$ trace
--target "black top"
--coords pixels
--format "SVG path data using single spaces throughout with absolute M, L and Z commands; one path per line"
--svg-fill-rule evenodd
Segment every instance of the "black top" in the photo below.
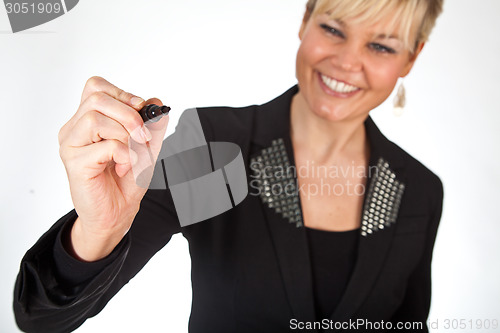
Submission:
M 59 241 L 63 230 L 68 230 L 78 216 L 74 209 L 52 226 L 24 256 L 16 283 L 13 304 L 17 323 L 25 332 L 71 332 L 88 318 L 96 315 L 125 284 L 136 275 L 154 254 L 170 241 L 172 234 L 181 233 L 188 241 L 191 258 L 193 298 L 189 326 L 189 333 L 238 333 L 303 331 L 294 324 L 314 321 L 316 317 L 312 272 L 307 233 L 304 227 L 298 227 L 257 196 L 249 175 L 249 195 L 231 210 L 202 222 L 184 227 L 180 226 L 170 190 L 147 190 L 130 230 L 111 255 L 96 263 L 80 262 L 64 252 Z M 360 319 L 385 322 L 418 321 L 423 326 L 410 332 L 428 332 L 425 322 L 430 308 L 432 251 L 441 214 L 443 191 L 439 178 L 417 161 L 382 135 L 370 117 L 366 119 L 365 126 L 370 145 L 370 168 L 383 158 L 385 171 L 369 179 L 369 205 L 362 212 L 362 228 L 358 235 L 355 263 L 346 288 L 330 319 L 337 323 Z M 231 142 L 239 145 L 245 164 L 249 171 L 251 157 L 272 145 L 273 140 L 283 138 L 288 151 L 292 151 L 290 140 L 290 104 L 299 87 L 293 87 L 283 95 L 264 105 L 241 108 L 196 108 L 207 142 Z M 405 185 L 399 208 L 393 211 L 390 224 L 377 230 L 375 220 L 383 214 L 385 195 L 381 193 L 384 181 L 390 183 L 396 180 Z M 344 332 L 367 332 L 366 326 Z M 158 279 L 158 288 L 164 288 L 164 282 Z M 131 302 L 130 306 L 141 306 L 140 302 Z M 165 312 L 165 319 L 176 314 Z M 289 164 L 294 165 L 291 152 Z
M 341 232 L 336 232 L 314 229 L 306 227 L 309 245 L 312 268 L 314 294 L 316 311 L 318 320 L 329 318 L 334 311 L 344 292 L 354 267 L 356 256 L 357 243 L 359 236 L 359 229 Z

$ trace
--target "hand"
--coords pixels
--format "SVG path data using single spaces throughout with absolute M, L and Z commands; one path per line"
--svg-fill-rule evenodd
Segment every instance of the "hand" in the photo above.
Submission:
M 65 166 L 69 181 L 72 198 L 78 217 L 72 228 L 70 250 L 79 260 L 94 261 L 103 258 L 109 254 L 120 241 L 129 229 L 137 212 L 147 187 L 137 185 L 131 167 L 145 154 L 135 152 L 128 147 L 133 146 L 139 147 L 148 145 L 155 160 L 158 155 L 168 122 L 168 116 L 163 117 L 160 121 L 145 126 L 138 112 L 146 104 L 163 104 L 157 99 L 145 100 L 119 89 L 101 77 L 92 77 L 87 82 L 84 88 L 80 105 L 76 113 L 59 131 L 60 156 Z

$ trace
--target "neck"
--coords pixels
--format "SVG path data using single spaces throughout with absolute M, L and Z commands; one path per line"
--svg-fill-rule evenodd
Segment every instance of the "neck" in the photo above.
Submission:
M 312 158 L 319 163 L 327 163 L 330 161 L 351 156 L 362 156 L 367 158 L 368 154 L 368 146 L 364 124 L 366 117 L 362 116 L 338 121 L 331 121 L 323 118 L 310 111 L 308 105 L 299 91 L 292 99 L 291 108 L 291 136 L 294 148 L 302 153 L 306 153 L 309 158 Z

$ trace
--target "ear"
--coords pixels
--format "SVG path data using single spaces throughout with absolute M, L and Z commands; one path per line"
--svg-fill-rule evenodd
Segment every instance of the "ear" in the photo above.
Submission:
M 408 63 L 406 64 L 401 73 L 400 77 L 404 77 L 408 75 L 412 68 L 416 60 L 423 48 L 425 44 L 425 42 L 419 42 L 414 52 L 409 55 Z
M 305 13 L 299 30 L 299 34 L 298 35 L 300 40 L 302 40 L 302 37 L 307 24 L 311 15 L 311 12 L 306 7 L 306 11 Z

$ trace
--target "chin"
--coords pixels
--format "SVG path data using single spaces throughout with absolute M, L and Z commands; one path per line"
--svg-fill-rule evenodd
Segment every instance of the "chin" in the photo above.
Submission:
M 349 118 L 350 114 L 345 112 L 346 111 L 341 108 L 328 105 L 322 104 L 312 108 L 312 112 L 317 116 L 325 120 L 335 122 L 339 122 L 345 120 Z

